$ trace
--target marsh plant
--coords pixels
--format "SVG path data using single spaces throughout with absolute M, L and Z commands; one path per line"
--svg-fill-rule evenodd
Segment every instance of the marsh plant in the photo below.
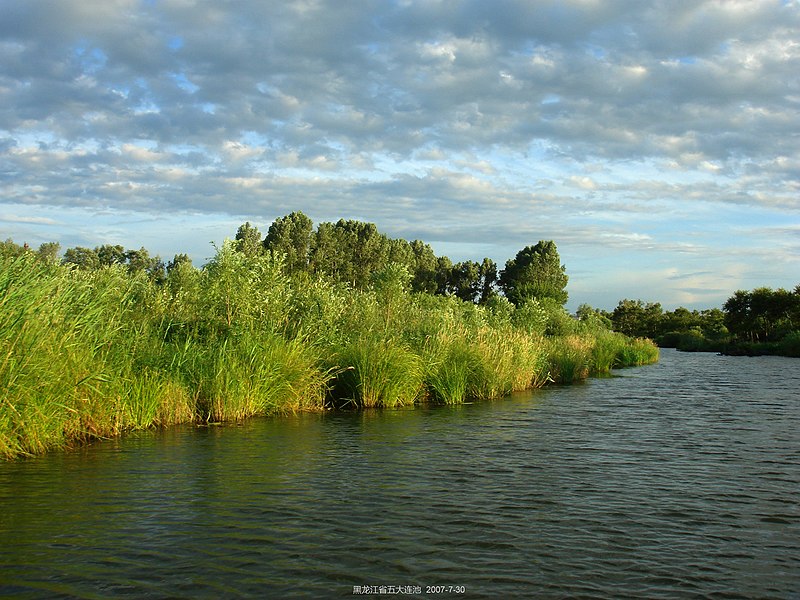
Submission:
M 119 255 L 101 248 L 106 265 L 93 261 L 61 264 L 30 251 L 0 252 L 0 457 L 34 454 L 128 431 L 185 422 L 206 423 L 242 420 L 252 416 L 343 407 L 400 407 L 422 402 L 456 403 L 502 397 L 514 391 L 539 387 L 551 381 L 567 383 L 616 367 L 657 361 L 659 350 L 648 341 L 629 338 L 573 320 L 553 299 L 533 300 L 517 306 L 500 296 L 462 286 L 457 293 L 486 300 L 480 305 L 451 293 L 435 294 L 415 288 L 435 289 L 432 271 L 412 271 L 404 264 L 388 262 L 367 277 L 360 271 L 342 271 L 350 280 L 335 280 L 330 273 L 299 269 L 279 251 L 265 252 L 246 235 L 222 245 L 204 268 L 195 268 L 185 256 L 177 256 L 164 270 L 140 252 L 126 265 L 107 258 Z M 435 264 L 419 245 L 419 265 Z M 75 262 L 88 253 L 73 252 Z

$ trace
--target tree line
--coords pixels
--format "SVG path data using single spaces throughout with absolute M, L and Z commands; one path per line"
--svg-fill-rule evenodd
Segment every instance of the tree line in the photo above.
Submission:
M 451 296 L 480 305 L 486 305 L 502 294 L 516 307 L 532 299 L 564 305 L 568 299 L 566 267 L 562 263 L 554 241 L 542 241 L 524 248 L 500 270 L 492 259 L 485 258 L 480 262 L 469 260 L 454 263 L 446 256 L 437 256 L 429 244 L 416 240 L 395 239 L 381 233 L 373 223 L 341 219 L 336 222 L 322 222 L 315 228 L 311 219 L 299 210 L 274 220 L 264 236 L 256 226 L 247 221 L 239 227 L 234 238 L 236 249 L 247 256 L 266 255 L 281 257 L 287 274 L 294 277 L 323 276 L 356 289 L 365 289 L 372 285 L 374 276 L 393 264 L 405 269 L 410 276 L 410 288 L 412 292 Z M 187 254 L 177 254 L 168 263 L 144 249 L 132 250 L 119 245 L 105 244 L 94 248 L 74 247 L 65 251 L 61 262 L 83 270 L 94 270 L 115 265 L 124 265 L 132 274 L 143 270 L 156 282 L 162 284 L 177 266 L 191 262 Z M 41 244 L 37 252 L 46 261 L 57 262 L 61 245 L 53 242 Z M 26 249 L 6 240 L 6 251 L 20 252 Z
M 315 225 L 303 212 L 296 211 L 272 221 L 265 235 L 248 221 L 238 228 L 233 241 L 235 250 L 248 257 L 264 256 L 281 259 L 285 273 L 295 279 L 323 277 L 356 290 L 371 289 L 379 278 L 391 272 L 407 280 L 410 292 L 452 297 L 512 315 L 518 322 L 550 320 L 550 329 L 563 329 L 568 277 L 554 241 L 542 241 L 522 249 L 500 269 L 493 260 L 452 262 L 448 256 L 437 256 L 430 245 L 419 240 L 394 239 L 380 232 L 374 223 L 342 219 Z M 628 336 L 650 338 L 663 347 L 737 353 L 776 353 L 800 356 L 800 284 L 792 291 L 762 287 L 750 291 L 738 290 L 719 308 L 691 311 L 682 307 L 666 312 L 658 302 L 624 299 L 611 312 L 581 304 L 574 317 L 577 321 L 592 322 Z M 187 254 L 176 254 L 169 262 L 151 254 L 143 247 L 137 250 L 106 244 L 93 248 L 71 247 L 59 258 L 60 246 L 55 242 L 44 243 L 35 251 L 7 240 L 0 249 L 6 253 L 35 252 L 44 262 L 62 263 L 87 272 L 120 264 L 132 274 L 142 272 L 160 286 L 177 277 L 183 267 L 192 267 Z
M 622 300 L 613 311 L 595 311 L 587 306 L 580 307 L 578 312 L 593 312 L 599 318 L 606 319 L 613 330 L 631 336 L 647 337 L 656 341 L 660 346 L 692 351 L 712 351 L 736 354 L 779 354 L 800 357 L 800 283 L 791 291 L 782 288 L 775 290 L 764 286 L 749 291 L 738 290 L 719 308 L 693 311 L 680 307 L 672 311 L 664 311 L 660 303 L 646 303 L 641 300 Z

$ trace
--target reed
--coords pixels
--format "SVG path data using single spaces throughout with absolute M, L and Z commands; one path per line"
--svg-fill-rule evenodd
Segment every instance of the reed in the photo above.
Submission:
M 106 434 L 110 418 L 88 419 L 86 406 L 94 404 L 97 396 L 104 394 L 110 379 L 109 348 L 122 326 L 125 301 L 132 283 L 119 271 L 92 275 L 77 273 L 55 266 L 42 264 L 28 253 L 14 259 L 0 256 L 0 387 L 4 390 L 0 410 L 0 453 L 6 456 L 41 452 L 51 447 L 63 447 L 74 439 Z
M 479 374 L 483 371 L 482 358 L 478 350 L 463 338 L 445 334 L 431 339 L 426 352 L 426 360 L 427 366 L 425 380 L 429 395 L 433 400 L 447 404 L 457 404 L 462 403 L 476 396 Z
M 597 374 L 602 374 L 607 373 L 620 363 L 618 357 L 626 342 L 624 336 L 610 332 L 604 331 L 595 334 L 591 351 L 590 366 L 590 372 Z
M 499 299 L 486 308 L 451 297 L 407 293 L 401 269 L 387 273 L 375 289 L 355 290 L 306 275 L 292 279 L 284 274 L 280 259 L 242 255 L 225 243 L 209 266 L 199 271 L 185 264 L 173 270 L 163 284 L 157 284 L 144 273 L 130 273 L 120 266 L 85 272 L 36 260 L 32 253 L 13 256 L 0 252 L 0 456 L 6 458 L 37 453 L 127 431 L 191 421 L 206 422 L 237 421 L 253 416 L 323 409 L 328 398 L 338 406 L 397 407 L 427 400 L 450 404 L 502 397 L 513 391 L 539 387 L 551 381 L 570 383 L 615 367 L 646 364 L 658 360 L 658 348 L 648 340 L 633 340 L 602 330 L 566 335 L 573 327 L 560 308 L 533 303 L 520 310 Z
M 423 370 L 420 358 L 403 344 L 391 338 L 387 339 L 374 334 L 364 334 L 354 338 L 337 351 L 336 358 L 338 374 L 332 390 L 334 401 L 340 405 L 352 404 L 358 407 L 395 407 L 412 404 L 420 398 L 423 390 Z
M 640 366 L 657 362 L 659 358 L 659 348 L 651 340 L 643 338 L 630 338 L 618 354 L 619 366 L 623 367 Z
M 550 338 L 548 355 L 550 366 L 550 376 L 555 383 L 569 384 L 584 379 L 588 376 L 592 350 L 592 340 L 574 335 L 561 338 Z
M 312 348 L 300 339 L 287 340 L 275 334 L 245 334 L 239 338 L 228 338 L 211 347 L 188 343 L 181 348 L 175 359 L 187 388 L 196 399 L 198 418 L 207 422 L 239 421 L 250 417 L 295 412 L 302 410 L 320 410 L 323 406 L 327 375 L 318 368 L 318 357 Z

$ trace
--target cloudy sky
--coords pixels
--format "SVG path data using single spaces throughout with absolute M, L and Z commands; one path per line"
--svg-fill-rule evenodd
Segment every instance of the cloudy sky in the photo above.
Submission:
M 316 223 L 348 218 L 373 222 L 388 236 L 423 240 L 454 260 L 492 258 L 501 265 L 527 244 L 553 239 L 567 267 L 571 309 L 584 302 L 612 309 L 622 297 L 661 302 L 666 308 L 719 306 L 735 290 L 800 284 L 800 3 L 796 0 L 464 0 L 318 0 L 232 2 L 191 0 L 4 0 L 0 4 L 0 237 L 32 245 L 58 240 L 65 247 L 117 243 L 169 257 L 185 250 L 200 264 L 247 219 L 265 231 L 274 218 L 302 209 Z

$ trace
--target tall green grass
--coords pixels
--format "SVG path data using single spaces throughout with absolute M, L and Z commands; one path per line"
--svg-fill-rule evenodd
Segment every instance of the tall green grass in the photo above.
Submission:
M 548 353 L 550 368 L 550 376 L 554 382 L 568 384 L 584 379 L 588 376 L 592 357 L 592 340 L 579 336 L 574 335 L 566 337 L 549 338 Z
M 659 357 L 659 349 L 657 345 L 649 339 L 641 338 L 632 338 L 623 346 L 619 353 L 619 366 L 624 367 L 640 366 L 654 363 L 658 361 Z
M 401 343 L 372 334 L 357 336 L 349 341 L 335 353 L 338 373 L 332 392 L 333 400 L 339 405 L 351 404 L 358 407 L 368 408 L 375 407 L 396 407 L 412 404 L 420 398 L 423 391 L 423 372 L 420 358 Z
M 130 273 L 120 266 L 86 272 L 38 261 L 33 253 L 0 256 L 0 458 L 34 454 L 132 430 L 188 422 L 238 421 L 253 416 L 322 409 L 327 406 L 398 407 L 426 401 L 450 404 L 502 397 L 514 391 L 539 387 L 549 382 L 570 383 L 618 367 L 644 364 L 658 360 L 658 348 L 647 340 L 632 340 L 605 330 L 580 330 L 559 306 L 533 303 L 519 309 L 500 299 L 486 307 L 447 297 L 408 293 L 402 269 L 381 274 L 374 289 L 355 290 L 306 275 L 293 279 L 285 273 L 280 259 L 243 255 L 226 242 L 206 268 L 198 270 L 184 264 L 170 272 L 165 283 L 157 284 L 144 273 Z

